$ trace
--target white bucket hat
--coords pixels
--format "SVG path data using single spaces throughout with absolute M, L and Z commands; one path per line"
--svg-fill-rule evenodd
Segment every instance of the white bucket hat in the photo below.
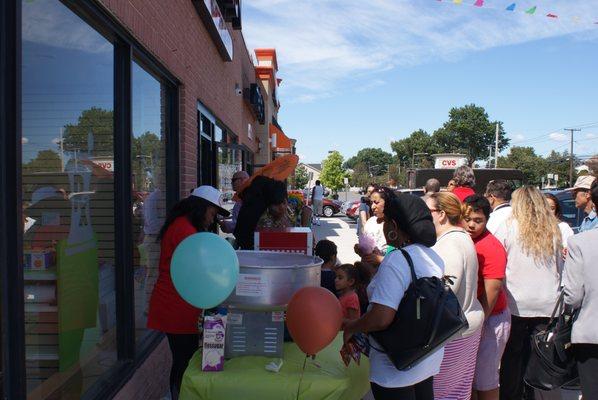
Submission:
M 191 192 L 191 196 L 199 197 L 207 201 L 217 207 L 219 214 L 225 217 L 229 217 L 230 212 L 223 208 L 222 193 L 217 189 L 211 186 L 207 185 L 203 185 L 196 188 Z

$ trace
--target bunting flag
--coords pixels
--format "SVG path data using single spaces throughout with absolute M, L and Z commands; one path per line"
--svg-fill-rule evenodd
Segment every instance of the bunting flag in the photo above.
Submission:
M 462 5 L 464 4 L 470 6 L 489 9 L 498 9 L 495 7 L 487 7 L 485 0 L 470 0 L 463 4 L 463 0 L 435 0 L 438 2 L 450 2 L 457 5 Z M 536 15 L 539 6 L 535 5 L 527 9 L 522 9 L 519 11 L 529 15 Z M 515 12 L 517 8 L 517 3 L 513 2 L 504 9 L 506 11 Z M 578 16 L 574 16 L 572 17 L 567 17 L 575 24 L 579 24 L 582 20 L 582 18 Z M 550 12 L 543 15 L 547 18 L 555 19 L 560 19 L 558 15 L 554 13 Z M 589 20 L 589 18 L 583 18 L 583 22 L 598 25 L 598 21 L 594 19 Z

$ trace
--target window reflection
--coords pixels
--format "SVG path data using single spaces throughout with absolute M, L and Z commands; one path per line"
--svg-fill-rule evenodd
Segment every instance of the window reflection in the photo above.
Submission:
M 22 150 L 23 244 L 24 250 L 26 371 L 28 399 L 78 398 L 116 361 L 114 267 L 113 45 L 56 0 L 38 0 L 22 2 L 22 113 L 23 143 Z
M 132 69 L 133 84 L 133 105 L 132 109 L 133 121 L 132 152 L 131 159 L 133 175 L 132 197 L 133 201 L 133 218 L 134 250 L 136 339 L 143 338 L 147 332 L 146 327 L 150 297 L 158 276 L 160 253 L 160 244 L 158 237 L 161 228 L 164 223 L 166 214 L 165 179 L 165 151 L 164 116 L 166 96 L 162 84 L 135 62 Z

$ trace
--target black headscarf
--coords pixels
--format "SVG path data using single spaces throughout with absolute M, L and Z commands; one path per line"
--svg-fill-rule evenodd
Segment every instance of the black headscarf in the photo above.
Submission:
M 258 176 L 252 181 L 251 185 L 244 190 L 241 196 L 243 202 L 239 212 L 234 232 L 238 247 L 245 250 L 254 250 L 254 235 L 259 219 L 269 206 L 283 203 L 287 198 L 287 190 L 284 182 L 262 176 Z
M 417 243 L 429 247 L 433 246 L 436 242 L 436 233 L 431 213 L 429 209 L 423 200 L 416 196 L 399 192 L 396 197 L 390 201 L 390 204 L 385 204 L 384 213 L 386 218 L 394 221 L 400 229 L 409 235 L 412 243 Z

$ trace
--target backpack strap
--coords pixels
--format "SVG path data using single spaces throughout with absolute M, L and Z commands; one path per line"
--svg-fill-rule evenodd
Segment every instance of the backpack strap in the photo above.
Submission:
M 415 271 L 413 262 L 411 257 L 408 253 L 407 251 L 406 251 L 402 248 L 399 249 L 407 261 L 407 262 L 409 266 L 412 279 L 412 283 L 416 283 L 414 282 L 418 279 L 417 278 Z

